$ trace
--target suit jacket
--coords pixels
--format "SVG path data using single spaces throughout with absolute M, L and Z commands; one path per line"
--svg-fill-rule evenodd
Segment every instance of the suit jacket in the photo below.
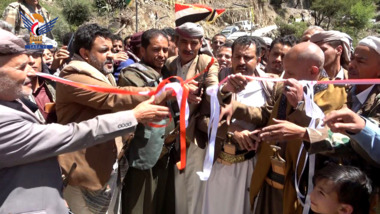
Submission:
M 56 110 L 58 122 L 64 124 L 75 122 L 79 122 L 101 115 L 122 110 L 132 109 L 138 104 L 148 98 L 147 96 L 127 95 L 94 92 L 81 89 L 61 84 L 57 84 L 56 97 Z M 121 138 L 110 140 L 106 143 L 78 151 L 59 156 L 59 161 L 64 174 L 68 176 L 69 182 L 70 185 L 83 187 L 89 190 L 98 190 L 102 189 L 110 177 L 112 171 L 112 167 L 117 157 L 118 151 L 122 146 Z M 69 63 L 60 73 L 61 77 L 77 82 L 106 87 L 116 87 L 112 74 L 106 76 L 76 55 L 74 60 Z M 153 88 L 122 87 L 124 89 L 134 91 L 148 90 Z M 69 177 L 68 173 L 75 162 L 78 165 Z
M 188 143 L 196 141 L 196 143 L 199 147 L 204 148 L 207 141 L 207 135 L 205 139 L 202 132 L 200 132 L 196 129 L 196 125 L 198 117 L 204 113 L 202 112 L 209 112 L 210 105 L 209 102 L 209 96 L 206 96 L 206 88 L 219 83 L 218 78 L 219 67 L 216 59 L 213 64 L 208 71 L 203 75 L 201 75 L 195 80 L 202 83 L 204 88 L 202 100 L 200 104 L 189 104 L 190 111 L 189 122 L 186 132 L 187 141 Z M 212 57 L 208 55 L 204 54 L 198 54 L 192 62 L 190 66 L 187 74 L 185 79 L 190 79 L 204 70 L 210 62 Z M 181 63 L 178 61 L 180 60 L 178 56 L 169 58 L 166 62 L 163 70 L 163 74 L 164 78 L 172 76 L 177 76 L 177 63 Z
M 370 118 L 378 123 L 380 123 L 380 85 L 375 85 L 369 94 L 366 100 L 362 106 L 357 113 L 358 114 L 364 116 L 362 117 Z M 380 164 L 375 162 L 371 156 L 366 150 L 364 150 L 360 143 L 354 140 L 351 140 L 351 145 L 355 151 L 367 161 L 378 167 L 380 166 Z M 352 100 L 352 94 L 348 94 L 348 100 L 347 105 L 351 108 L 352 103 L 351 98 Z
M 380 122 L 380 110 L 379 105 L 380 107 L 380 85 L 375 85 L 369 94 L 366 100 L 357 113 L 365 117 L 369 117 L 377 121 L 378 122 Z M 351 91 L 348 95 L 347 100 L 347 106 L 352 109 L 352 93 Z
M 62 180 L 60 168 L 56 156 L 63 153 L 70 152 L 92 146 L 112 139 L 118 136 L 134 131 L 137 122 L 132 112 L 128 111 L 104 115 L 78 124 L 72 123 L 67 125 L 51 124 L 46 125 L 40 124 L 33 114 L 22 111 L 21 103 L 0 101 L 0 184 L 1 188 L 0 195 L 0 213 L 69 213 L 62 196 Z
M 296 193 L 294 186 L 294 172 L 296 168 L 296 164 L 299 150 L 302 143 L 301 138 L 284 142 L 286 146 L 284 151 L 286 163 L 285 170 L 285 178 L 283 204 L 283 214 L 302 212 L 302 207 L 297 200 Z M 274 154 L 270 146 L 276 142 L 265 142 L 260 144 L 260 146 L 257 152 L 257 166 L 252 176 L 250 192 L 251 196 L 251 205 L 253 206 L 256 197 L 261 189 L 267 175 L 271 167 L 271 162 L 270 157 Z M 337 87 L 333 85 L 328 85 L 326 89 L 315 94 L 314 99 L 315 102 L 325 114 L 329 113 L 330 111 L 340 109 L 346 102 L 346 95 L 344 87 Z M 286 106 L 286 120 L 287 120 L 303 127 L 307 127 L 311 119 L 306 116 L 305 112 L 299 111 L 293 111 L 293 108 L 287 101 Z M 278 110 L 281 103 L 279 97 L 274 106 L 267 125 L 275 124 L 272 118 L 277 118 L 278 114 Z M 305 151 L 303 151 L 299 164 L 301 166 L 303 166 L 305 159 Z M 298 177 L 301 173 L 302 167 L 298 167 Z M 325 78 L 321 80 L 328 80 Z

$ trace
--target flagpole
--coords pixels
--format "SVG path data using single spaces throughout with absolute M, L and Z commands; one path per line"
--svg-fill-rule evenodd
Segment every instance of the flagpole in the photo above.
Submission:
M 138 31 L 138 0 L 135 0 L 136 6 L 136 34 Z

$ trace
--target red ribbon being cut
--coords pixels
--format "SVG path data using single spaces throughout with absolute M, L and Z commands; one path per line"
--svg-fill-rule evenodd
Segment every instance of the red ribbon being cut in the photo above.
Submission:
M 182 97 L 180 105 L 180 161 L 176 165 L 179 170 L 185 169 L 186 165 L 186 113 L 185 115 L 186 109 L 187 99 L 189 94 L 189 90 L 186 84 L 197 78 L 207 72 L 213 64 L 215 60 L 214 58 L 211 58 L 210 62 L 203 71 L 199 73 L 195 76 L 185 81 L 181 77 L 173 76 L 165 79 L 157 86 L 156 90 L 140 92 L 133 92 L 118 88 L 112 88 L 86 84 L 72 81 L 48 74 L 42 73 L 36 73 L 37 76 L 52 80 L 63 84 L 72 86 L 78 88 L 87 90 L 95 92 L 106 93 L 111 93 L 129 95 L 135 95 L 152 96 L 157 94 L 163 89 L 165 85 L 171 82 L 170 79 L 176 79 L 179 81 L 182 88 Z M 158 128 L 161 127 L 165 127 L 166 125 L 153 124 L 149 124 L 150 126 Z

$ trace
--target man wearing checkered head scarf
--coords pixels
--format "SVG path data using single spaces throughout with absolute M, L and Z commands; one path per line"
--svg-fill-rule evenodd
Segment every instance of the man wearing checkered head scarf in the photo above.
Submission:
M 206 73 L 201 75 L 193 81 L 187 84 L 190 91 L 188 99 L 190 107 L 189 123 L 186 131 L 186 135 L 188 147 L 187 152 L 187 163 L 184 172 L 181 174 L 175 166 L 175 179 L 176 213 L 201 213 L 203 197 L 198 197 L 203 195 L 204 187 L 204 182 L 200 181 L 196 171 L 202 171 L 203 162 L 206 150 L 204 149 L 207 142 L 207 136 L 204 138 L 200 138 L 201 134 L 196 125 L 197 119 L 202 112 L 209 112 L 210 108 L 205 98 L 205 89 L 210 86 L 218 84 L 218 76 L 219 68 L 216 58 L 214 62 L 210 67 Z M 199 24 L 187 22 L 176 28 L 176 44 L 178 48 L 178 56 L 170 57 L 165 64 L 163 71 L 164 77 L 175 76 L 182 77 L 184 80 L 192 78 L 204 70 L 211 61 L 212 57 L 202 52 L 202 40 L 204 36 L 204 30 Z
M 324 51 L 325 57 L 325 61 L 324 68 L 331 79 L 348 79 L 347 71 L 348 65 L 350 61 L 351 57 L 351 53 L 353 49 L 352 46 L 352 39 L 348 34 L 337 31 L 322 31 L 311 36 L 310 41 L 315 43 Z

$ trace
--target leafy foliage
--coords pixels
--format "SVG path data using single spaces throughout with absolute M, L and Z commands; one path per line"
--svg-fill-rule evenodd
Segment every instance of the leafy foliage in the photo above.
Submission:
M 327 22 L 327 26 L 329 26 L 332 18 L 336 17 L 340 10 L 342 10 L 345 6 L 345 0 L 314 0 L 312 4 L 311 10 L 314 10 L 313 15 L 315 19 L 315 25 L 321 26 L 323 22 Z
M 81 0 L 64 0 L 61 2 L 62 6 L 62 12 L 65 18 L 69 24 L 76 26 L 78 26 L 89 20 L 91 16 L 91 10 L 90 6 L 87 1 Z
M 284 19 L 277 18 L 275 22 L 278 27 L 278 35 L 276 36 L 282 36 L 280 37 L 287 35 L 295 35 L 298 39 L 301 38 L 302 34 L 303 34 L 304 30 L 306 30 L 308 26 L 307 25 L 305 22 L 299 22 L 287 23 L 282 20 Z
M 313 15 L 315 19 L 315 25 L 322 26 L 328 29 L 337 27 L 350 28 L 352 27 L 358 30 L 362 30 L 369 26 L 369 19 L 373 18 L 375 14 L 375 5 L 373 0 L 313 0 L 311 10 L 313 10 Z
M 62 12 L 61 8 L 53 5 L 46 4 L 42 4 L 43 7 L 49 11 L 51 17 L 53 18 L 58 17 L 57 23 L 56 23 L 54 29 L 53 27 L 52 32 L 56 40 L 59 40 L 56 42 L 60 42 L 64 34 L 71 31 L 74 31 L 73 27 L 69 25 L 70 24 L 66 21 L 65 17 Z
M 8 5 L 13 2 L 15 2 L 15 0 L 1 0 L 0 3 L 0 16 L 2 16 L 3 12 Z
M 95 0 L 94 2 L 96 7 L 99 14 L 104 14 L 108 13 L 113 12 L 118 8 L 124 8 L 132 1 L 130 0 Z
M 346 21 L 345 22 L 339 24 L 347 25 L 348 26 L 352 26 L 358 29 L 363 29 L 369 26 L 369 19 L 373 18 L 375 14 L 375 7 L 370 2 L 358 1 L 350 8 L 350 12 L 347 18 L 342 20 Z

